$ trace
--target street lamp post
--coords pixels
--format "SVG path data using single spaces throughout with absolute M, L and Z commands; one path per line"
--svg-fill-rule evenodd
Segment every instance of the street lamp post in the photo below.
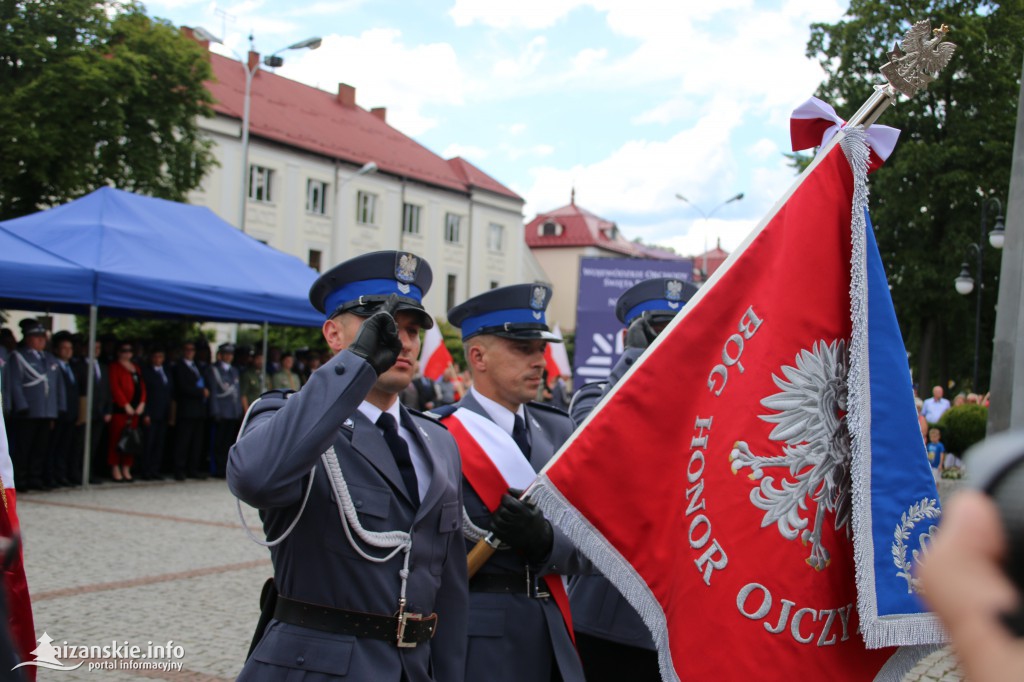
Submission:
M 706 223 L 720 209 L 729 204 L 744 199 L 744 193 L 740 192 L 720 203 L 708 212 L 706 212 L 680 193 L 676 193 L 676 198 L 687 204 L 699 212 Z M 705 239 L 705 251 L 703 255 L 702 280 L 706 280 L 707 276 L 707 243 Z
M 1002 249 L 1005 237 L 1005 229 L 1001 203 L 998 198 L 990 197 L 982 200 L 982 207 L 978 242 L 969 244 L 968 248 L 973 250 L 976 256 L 976 279 L 971 277 L 968 261 L 963 262 L 960 273 L 954 282 L 956 291 L 962 295 L 968 295 L 974 290 L 976 281 L 977 285 L 976 316 L 972 384 L 973 392 L 979 392 L 978 386 L 981 322 L 982 297 L 983 281 L 983 249 L 988 220 L 988 211 L 990 206 L 995 206 L 997 217 L 992 230 L 988 235 L 988 242 L 994 249 Z
M 335 264 L 341 262 L 341 248 L 343 228 L 343 222 L 341 194 L 342 188 L 357 177 L 375 173 L 380 169 L 375 161 L 369 161 L 344 180 L 340 180 L 339 169 L 335 168 L 335 202 L 336 224 L 332 234 L 332 251 L 331 256 Z
M 246 209 L 251 177 L 248 160 L 249 152 L 251 96 L 253 80 L 260 67 L 260 62 L 256 60 L 244 59 L 233 50 L 230 51 L 239 59 L 245 73 L 245 81 L 241 138 L 242 156 L 239 217 L 238 224 L 240 231 L 245 232 Z M 283 51 L 302 49 L 317 49 L 322 43 L 321 37 L 311 37 L 275 51 L 263 59 L 263 63 L 268 67 L 275 68 L 282 66 L 284 61 L 279 55 Z M 201 27 L 194 27 L 193 33 L 202 40 L 223 45 L 222 40 Z M 250 54 L 254 53 L 253 47 L 254 39 L 251 32 L 249 36 Z

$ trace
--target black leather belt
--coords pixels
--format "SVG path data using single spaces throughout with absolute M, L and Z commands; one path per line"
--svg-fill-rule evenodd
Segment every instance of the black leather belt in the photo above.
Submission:
M 550 593 L 534 574 L 529 573 L 525 574 L 477 574 L 470 580 L 469 587 L 470 591 L 492 593 L 522 594 L 532 598 L 545 598 L 550 597 Z
M 285 623 L 338 634 L 377 639 L 394 643 L 399 647 L 412 647 L 430 640 L 436 632 L 437 613 L 426 616 L 420 614 L 404 612 L 397 616 L 389 616 L 339 609 L 300 601 L 278 595 L 273 618 Z

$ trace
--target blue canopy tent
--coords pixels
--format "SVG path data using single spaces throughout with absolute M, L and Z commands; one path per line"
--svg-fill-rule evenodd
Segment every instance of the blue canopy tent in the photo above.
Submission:
M 318 274 L 295 257 L 284 254 L 244 234 L 206 208 L 157 199 L 106 187 L 72 202 L 27 216 L 0 223 L 0 303 L 10 306 L 32 302 L 31 309 L 44 302 L 49 310 L 90 312 L 90 348 L 94 344 L 98 306 L 111 314 L 143 313 L 158 316 L 180 316 L 205 320 L 264 323 L 264 349 L 267 323 L 319 327 L 325 318 L 310 305 L 306 294 Z M 88 480 L 91 418 L 87 418 L 83 480 Z M 93 374 L 89 372 L 87 410 L 92 408 Z
M 48 252 L 14 235 L 0 231 L 0 308 L 35 308 L 42 304 L 62 310 L 73 310 L 88 306 L 91 302 L 92 271 Z M 55 305 L 49 305 L 53 302 L 60 302 Z
M 91 271 L 93 277 L 87 304 L 103 307 L 112 313 L 136 311 L 220 321 L 261 322 L 299 326 L 320 326 L 324 318 L 309 303 L 306 293 L 318 274 L 294 256 L 286 255 L 240 232 L 208 209 L 135 194 L 107 187 L 67 204 L 21 218 L 0 222 L 0 230 L 18 237 L 50 253 Z M 6 257 L 0 264 L 5 276 L 0 279 L 0 298 L 6 298 L 8 278 Z M 63 299 L 48 291 L 47 299 L 59 304 Z

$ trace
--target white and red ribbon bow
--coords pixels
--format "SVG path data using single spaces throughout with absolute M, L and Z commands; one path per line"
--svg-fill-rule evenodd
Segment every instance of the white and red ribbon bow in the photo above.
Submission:
M 792 151 L 799 151 L 818 146 L 823 146 L 847 123 L 837 115 L 832 106 L 813 96 L 794 110 L 790 120 Z M 899 130 L 888 126 L 873 124 L 867 130 L 867 140 L 871 151 L 868 172 L 875 170 L 883 164 L 893 150 L 900 134 Z

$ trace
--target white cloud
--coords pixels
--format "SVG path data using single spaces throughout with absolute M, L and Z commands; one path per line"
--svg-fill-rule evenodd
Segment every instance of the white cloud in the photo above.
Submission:
M 357 87 L 357 104 L 366 108 L 387 106 L 389 123 L 411 137 L 418 135 L 438 124 L 436 119 L 424 110 L 436 106 L 460 106 L 463 102 L 465 80 L 455 51 L 449 43 L 438 43 L 409 46 L 403 43 L 401 31 L 393 29 L 371 29 L 358 36 L 325 36 L 321 47 L 314 51 L 295 52 L 280 70 L 279 74 L 334 92 L 341 81 Z
M 506 154 L 509 159 L 514 161 L 519 159 L 532 157 L 541 158 L 549 156 L 555 152 L 555 148 L 551 145 L 547 144 L 539 144 L 526 147 L 504 143 L 500 145 L 500 149 Z
M 519 135 L 526 131 L 527 127 L 525 123 L 518 123 L 512 124 L 507 127 L 507 133 L 511 135 Z
M 457 26 L 464 27 L 477 23 L 494 28 L 505 29 L 511 28 L 540 29 L 549 28 L 575 8 L 588 4 L 585 0 L 517 0 L 517 2 L 496 2 L 492 0 L 456 0 L 455 4 L 448 12 Z
M 472 145 L 465 145 L 458 143 L 452 143 L 445 148 L 441 154 L 442 158 L 450 159 L 456 157 L 461 157 L 470 160 L 481 160 L 487 158 L 489 151 L 481 147 Z
M 716 106 L 693 126 L 664 141 L 633 140 L 624 144 L 606 158 L 589 165 L 578 165 L 570 168 L 540 167 L 533 169 L 533 185 L 523 194 L 527 199 L 526 216 L 532 216 L 539 210 L 548 210 L 565 204 L 571 187 L 577 189 L 577 202 L 604 217 L 649 215 L 678 209 L 675 192 L 685 191 L 697 200 L 706 195 L 715 195 L 735 181 L 736 169 L 729 148 L 730 136 L 742 119 L 739 109 Z
M 763 138 L 749 146 L 746 152 L 747 157 L 761 161 L 780 155 L 782 153 L 777 144 L 769 139 Z
M 492 72 L 495 77 L 514 80 L 530 77 L 544 59 L 547 41 L 542 35 L 532 39 L 516 59 L 502 59 L 495 63 Z
M 589 71 L 597 65 L 605 61 L 608 55 L 608 50 L 605 48 L 598 49 L 590 48 L 586 48 L 576 54 L 571 61 L 573 72 L 577 74 L 581 74 Z

